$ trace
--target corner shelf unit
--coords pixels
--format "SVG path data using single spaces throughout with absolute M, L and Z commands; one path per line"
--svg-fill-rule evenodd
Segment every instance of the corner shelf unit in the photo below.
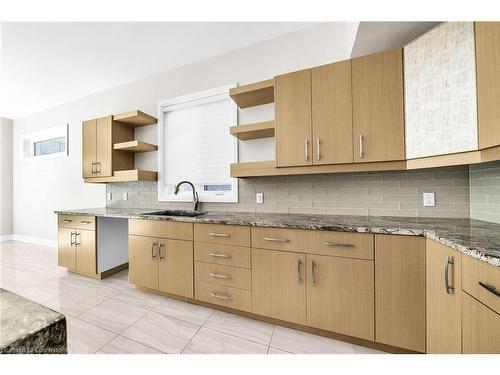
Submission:
M 159 148 L 155 145 L 140 141 L 135 140 L 133 141 L 123 142 L 119 143 L 115 143 L 113 147 L 115 151 L 116 150 L 121 150 L 121 151 L 137 153 L 155 151 Z
M 250 124 L 234 126 L 230 128 L 230 134 L 236 137 L 241 140 L 248 140 L 264 138 L 273 137 L 275 136 L 275 121 L 265 121 L 267 122 L 262 122 Z
M 231 97 L 241 109 L 272 103 L 274 102 L 274 79 L 270 79 L 268 80 L 262 81 L 255 83 L 239 86 L 230 90 L 230 95 Z

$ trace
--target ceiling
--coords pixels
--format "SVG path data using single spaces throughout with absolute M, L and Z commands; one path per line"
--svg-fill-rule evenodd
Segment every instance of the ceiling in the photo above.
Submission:
M 14 119 L 150 75 L 171 69 L 253 44 L 314 25 L 314 23 L 270 22 L 230 22 L 182 22 L 140 23 L 129 22 L 125 23 L 1 23 L 0 116 Z

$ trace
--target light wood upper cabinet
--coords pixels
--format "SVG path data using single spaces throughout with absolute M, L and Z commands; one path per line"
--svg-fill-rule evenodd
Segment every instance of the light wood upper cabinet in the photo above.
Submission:
M 304 70 L 275 77 L 275 103 L 276 167 L 312 165 L 311 100 L 311 70 Z
M 455 250 L 431 240 L 426 240 L 426 284 L 427 348 L 427 353 L 434 354 L 461 354 L 461 277 L 462 273 L 460 253 Z
M 86 178 L 95 177 L 95 173 L 96 169 L 95 163 L 97 159 L 97 120 L 93 119 L 93 120 L 84 121 L 82 126 L 83 128 L 82 134 L 83 142 L 83 177 Z
M 157 239 L 132 235 L 129 235 L 129 282 L 138 286 L 154 289 L 158 289 L 158 262 L 157 264 L 159 244 Z
M 193 291 L 193 241 L 169 240 L 159 239 L 158 255 L 159 265 L 158 278 L 159 276 L 159 284 L 158 288 L 160 291 L 190 298 L 194 298 Z
M 307 255 L 307 324 L 313 327 L 374 341 L 374 262 L 369 260 L 348 259 L 344 258 L 314 255 Z
M 305 254 L 256 249 L 252 249 L 252 311 L 253 313 L 278 319 L 304 325 L 306 324 L 306 285 Z
M 477 72 L 477 94 L 479 137 L 479 149 L 500 145 L 500 131 L 499 127 L 500 109 L 499 103 L 500 95 L 500 22 L 475 22 L 475 40 Z
M 425 303 L 426 297 L 425 260 L 425 239 L 421 237 L 390 235 L 375 235 L 375 330 L 376 334 L 375 338 L 377 342 L 420 352 L 426 352 L 426 316 Z
M 113 176 L 113 168 L 112 164 L 113 160 L 112 155 L 113 151 L 112 136 L 112 127 L 113 125 L 112 116 L 109 116 L 83 122 L 83 177 L 85 178 Z
M 80 273 L 95 275 L 97 272 L 96 240 L 96 232 L 91 230 L 81 230 L 79 229 L 75 231 L 76 264 L 76 271 Z
M 353 163 L 352 132 L 352 105 L 351 82 L 351 61 L 347 60 L 318 67 L 312 69 L 312 140 L 313 158 L 312 163 L 316 165 L 329 164 Z
M 352 60 L 352 87 L 353 109 L 353 130 L 354 162 L 368 162 L 398 160 L 405 160 L 404 143 L 403 93 L 402 49 L 396 49 L 388 51 L 361 57 Z

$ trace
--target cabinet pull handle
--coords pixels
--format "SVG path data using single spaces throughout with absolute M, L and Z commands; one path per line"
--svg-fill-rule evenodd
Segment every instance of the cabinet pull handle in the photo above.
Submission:
M 71 232 L 70 237 L 70 246 L 71 246 L 75 245 L 76 241 L 76 237 L 75 235 L 75 240 L 73 240 L 73 236 L 77 233 L 74 232 Z
M 210 296 L 223 300 L 231 300 L 231 297 L 229 295 L 225 294 L 219 294 L 215 292 L 210 293 Z
M 94 174 L 96 173 L 96 162 L 92 162 L 91 173 Z
M 210 231 L 209 236 L 218 237 L 230 237 L 230 234 L 221 233 L 217 233 L 211 232 Z
M 87 221 L 83 220 L 80 222 L 83 224 L 91 224 L 91 221 Z
M 300 259 L 299 259 L 297 263 L 297 282 L 299 286 L 301 282 L 302 281 L 301 274 L 301 265 L 302 263 Z
M 285 243 L 290 241 L 288 239 L 280 238 L 275 238 L 265 237 L 264 240 L 274 242 L 281 242 Z
M 316 263 L 313 261 L 312 260 L 311 267 L 312 283 L 314 285 L 316 284 L 315 275 L 316 267 Z
M 321 139 L 317 138 L 317 160 L 319 161 L 321 157 L 320 150 L 320 140 Z
M 323 244 L 324 246 L 339 247 L 354 247 L 354 245 L 352 244 L 347 244 L 331 242 L 324 242 Z
M 305 159 L 307 162 L 308 158 L 308 139 L 305 139 Z
M 210 277 L 211 276 L 215 278 L 226 279 L 231 279 L 230 275 L 226 274 L 221 274 L 214 272 L 216 273 L 210 273 Z
M 164 249 L 164 245 L 165 246 L 163 242 L 160 242 L 159 247 L 159 260 L 161 263 L 164 259 L 165 258 L 163 254 L 162 249 Z
M 157 246 L 157 242 L 151 242 L 151 255 L 153 260 L 156 259 L 157 256 L 154 251 L 154 247 Z
M 101 172 L 101 162 L 96 162 L 96 172 L 98 174 L 102 173 Z M 99 168 L 97 168 L 98 165 Z
M 448 256 L 446 258 L 444 274 L 445 284 L 445 290 L 447 294 L 451 294 L 454 289 L 454 287 L 449 284 L 449 266 L 454 264 L 452 257 Z
M 363 135 L 361 134 L 359 134 L 359 157 L 362 158 L 364 157 L 363 142 Z
M 75 232 L 75 246 L 80 246 L 81 244 L 81 233 L 77 232 Z M 80 237 L 80 241 L 78 241 L 78 237 Z
M 65 223 L 71 223 L 72 221 L 73 220 L 65 219 L 62 221 Z
M 223 254 L 212 252 L 208 254 L 213 257 L 224 258 L 231 258 L 231 255 L 225 254 Z
M 499 297 L 500 297 L 500 290 L 496 289 L 494 286 L 486 284 L 487 283 L 479 282 L 479 285 L 487 290 L 493 294 Z

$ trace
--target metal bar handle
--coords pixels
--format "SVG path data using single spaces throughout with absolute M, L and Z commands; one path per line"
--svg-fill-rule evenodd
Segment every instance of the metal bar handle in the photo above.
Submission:
M 324 242 L 323 244 L 324 246 L 339 247 L 354 247 L 354 245 L 352 244 L 347 244 L 331 242 Z
M 454 263 L 453 259 L 449 256 L 446 257 L 445 268 L 445 289 L 447 294 L 451 294 L 454 289 L 454 287 L 449 284 L 449 268 L 450 264 L 453 265 Z
M 317 138 L 317 160 L 319 161 L 321 157 L 320 150 L 320 140 L 321 139 Z
M 67 219 L 64 219 L 63 222 L 66 223 L 70 223 L 74 220 Z
M 229 295 L 223 294 L 219 294 L 215 292 L 210 293 L 210 297 L 211 295 L 212 297 L 224 300 L 231 300 L 231 297 Z
M 156 259 L 157 256 L 154 251 L 154 247 L 157 246 L 158 243 L 156 242 L 151 242 L 151 253 L 153 261 L 155 259 Z
M 213 257 L 224 258 L 231 258 L 231 255 L 229 254 L 223 254 L 212 252 L 208 254 Z
M 70 237 L 70 246 L 71 246 L 75 245 L 76 241 L 76 237 L 75 235 L 75 240 L 73 240 L 73 236 L 77 233 L 75 232 L 71 232 Z
M 162 249 L 164 249 L 165 245 L 163 242 L 160 242 L 159 247 L 159 259 L 161 263 L 164 259 L 165 258 L 163 254 Z
M 81 233 L 77 232 L 75 232 L 75 246 L 80 246 L 81 244 Z M 80 237 L 80 241 L 78 241 L 78 237 Z
M 308 158 L 308 139 L 305 139 L 305 159 L 307 162 Z
M 285 243 L 290 241 L 288 239 L 280 238 L 275 238 L 265 237 L 264 240 L 274 242 L 281 242 Z
M 299 286 L 301 282 L 302 281 L 301 274 L 301 265 L 302 263 L 300 259 L 299 259 L 297 263 L 297 282 Z
M 312 260 L 311 267 L 312 283 L 314 286 L 316 282 L 315 278 L 316 264 L 314 261 L 313 261 Z
M 91 221 L 82 220 L 81 223 L 84 224 L 91 224 Z
M 96 172 L 98 174 L 102 173 L 101 172 L 101 162 L 96 162 Z M 97 168 L 98 165 L 99 168 Z
M 96 162 L 92 162 L 91 173 L 94 174 L 96 173 Z
M 363 135 L 361 134 L 359 134 L 359 157 L 362 158 L 364 157 L 363 142 Z
M 210 273 L 210 277 L 211 276 L 215 278 L 226 279 L 231 279 L 230 275 L 226 274 L 222 274 L 214 272 L 215 273 Z
M 230 234 L 221 233 L 217 233 L 211 232 L 210 231 L 209 236 L 220 237 L 230 237 Z
M 479 285 L 487 290 L 498 297 L 500 297 L 500 290 L 496 289 L 494 286 L 490 285 L 487 284 L 480 281 L 479 284 Z

